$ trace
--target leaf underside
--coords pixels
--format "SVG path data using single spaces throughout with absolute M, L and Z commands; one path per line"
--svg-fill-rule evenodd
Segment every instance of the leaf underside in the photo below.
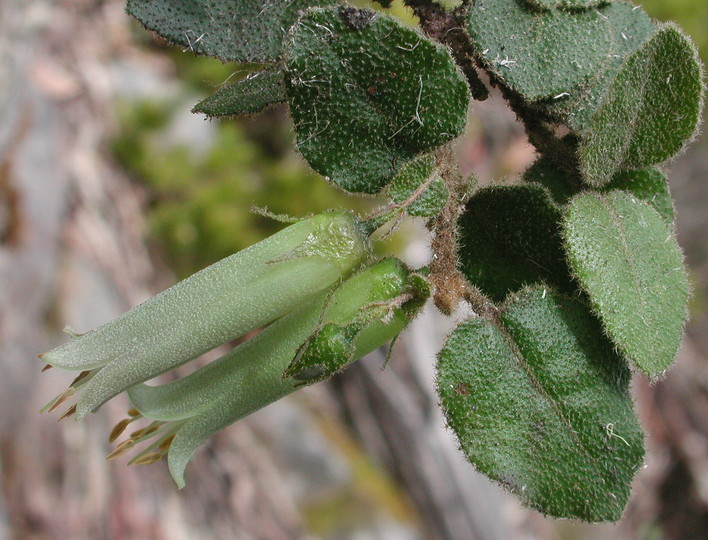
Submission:
M 510 301 L 502 311 L 499 326 L 487 319 L 475 319 L 462 323 L 453 331 L 439 355 L 438 368 L 438 390 L 449 426 L 455 431 L 463 453 L 476 468 L 516 495 L 528 506 L 555 517 L 577 518 L 587 521 L 615 521 L 620 518 L 630 493 L 631 481 L 643 458 L 642 431 L 634 414 L 628 387 L 630 372 L 603 334 L 600 325 L 583 304 L 563 298 L 544 288 L 538 287 L 525 291 Z
M 234 0 L 227 2 L 217 0 L 171 0 L 167 2 L 148 0 L 127 0 L 127 11 L 148 29 L 154 31 L 171 43 L 181 46 L 197 54 L 211 56 L 227 61 L 266 63 L 275 61 L 282 57 L 287 29 L 295 22 L 299 12 L 313 6 L 325 6 L 337 4 L 339 0 Z

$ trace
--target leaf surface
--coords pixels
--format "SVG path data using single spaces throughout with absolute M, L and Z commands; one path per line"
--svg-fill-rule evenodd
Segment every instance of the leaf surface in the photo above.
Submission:
M 409 216 L 432 217 L 437 215 L 443 208 L 447 200 L 449 193 L 445 184 L 438 174 L 435 165 L 434 155 L 426 154 L 415 159 L 404 165 L 387 188 L 387 194 L 395 204 L 405 204 L 412 199 L 414 200 L 405 210 Z
M 537 8 L 546 9 L 586 9 L 602 5 L 609 3 L 610 0 L 525 0 L 529 5 Z
M 674 210 L 667 180 L 665 176 L 659 169 L 653 168 L 620 171 L 613 177 L 612 181 L 603 188 L 602 192 L 608 192 L 614 190 L 622 190 L 649 204 L 659 213 L 667 226 L 672 227 L 674 220 Z
M 689 292 L 688 280 L 683 266 L 682 255 L 672 232 L 657 211 L 625 192 L 613 191 L 606 194 L 584 193 L 573 199 L 569 205 L 565 219 L 564 233 L 570 265 L 588 295 L 607 332 L 619 349 L 643 371 L 651 376 L 658 376 L 672 363 L 681 341 Z
M 702 107 L 702 71 L 695 48 L 677 27 L 669 24 L 663 26 L 635 53 L 625 63 L 613 83 L 607 96 L 590 123 L 588 136 L 582 142 L 579 150 L 581 170 L 586 181 L 594 186 L 601 186 L 609 182 L 616 171 L 621 168 L 632 169 L 644 168 L 664 161 L 679 152 L 696 131 Z
M 438 390 L 449 426 L 455 431 L 463 452 L 476 468 L 519 497 L 528 506 L 555 517 L 576 518 L 588 521 L 615 521 L 620 518 L 630 493 L 631 481 L 643 458 L 642 431 L 633 412 L 628 386 L 631 373 L 603 334 L 600 325 L 583 304 L 559 296 L 547 289 L 533 287 L 511 300 L 501 312 L 499 324 L 485 318 L 464 322 L 453 331 L 439 355 L 438 368 Z
M 659 169 L 653 168 L 619 171 L 608 184 L 597 191 L 606 192 L 620 190 L 630 193 L 638 199 L 646 202 L 658 212 L 668 226 L 672 226 L 674 219 L 674 211 L 668 183 L 666 177 Z M 560 168 L 549 157 L 540 157 L 524 174 L 523 179 L 527 182 L 539 184 L 547 188 L 552 195 L 555 202 L 562 206 L 566 205 L 571 198 L 583 190 L 584 186 L 582 180 L 578 174 L 572 174 Z
M 545 189 L 535 185 L 483 188 L 469 200 L 459 221 L 460 237 L 459 261 L 462 272 L 470 282 L 495 301 L 502 301 L 509 292 L 516 291 L 528 284 L 543 282 L 559 286 L 570 293 L 574 289 L 566 262 L 559 230 L 562 212 L 554 205 Z
M 213 56 L 224 61 L 253 62 L 271 62 L 281 58 L 283 51 L 283 44 L 288 28 L 295 22 L 299 11 L 314 6 L 336 5 L 337 0 L 232 0 L 227 2 L 219 0 L 173 0 L 165 1 L 143 0 L 128 0 L 127 11 L 148 29 L 154 31 L 171 43 L 187 48 L 196 54 Z
M 605 61 L 611 45 L 607 22 L 596 10 L 572 11 L 559 10 L 541 11 L 531 9 L 523 0 L 478 0 L 469 8 L 468 30 L 485 66 L 498 78 L 528 100 L 552 97 L 570 90 L 590 78 Z
M 595 73 L 584 83 L 540 104 L 542 110 L 565 123 L 578 134 L 587 135 L 593 117 L 607 95 L 614 80 L 629 56 L 633 53 L 658 29 L 644 11 L 630 3 L 622 1 L 615 1 L 600 10 L 601 15 L 606 19 L 610 38 L 610 49 Z
M 192 113 L 202 113 L 210 117 L 236 116 L 254 114 L 275 103 L 286 101 L 282 70 L 278 66 L 261 71 L 256 72 L 237 82 L 219 89 L 215 94 L 201 101 L 192 109 Z
M 340 187 L 351 192 L 376 193 L 388 184 L 402 165 L 419 154 L 436 148 L 461 134 L 466 123 L 469 91 L 463 76 L 456 67 L 447 49 L 430 41 L 417 31 L 404 26 L 391 17 L 347 7 L 309 11 L 292 30 L 292 40 L 288 49 L 286 85 L 300 151 L 312 167 Z

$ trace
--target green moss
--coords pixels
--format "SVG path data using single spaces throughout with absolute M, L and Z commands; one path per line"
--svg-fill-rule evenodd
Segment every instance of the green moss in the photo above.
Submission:
M 218 124 L 214 140 L 206 152 L 200 152 L 184 145 L 165 143 L 165 131 L 176 108 L 167 103 L 141 102 L 122 105 L 119 109 L 120 133 L 113 141 L 113 149 L 116 156 L 133 177 L 148 186 L 150 203 L 147 216 L 151 238 L 164 250 L 169 262 L 180 276 L 185 276 L 204 266 L 246 247 L 282 228 L 282 224 L 251 211 L 252 206 L 267 206 L 271 212 L 300 216 L 346 206 L 363 212 L 371 205 L 371 201 L 349 201 L 312 171 L 292 152 L 274 158 L 245 132 L 253 120 L 242 123 L 226 122 Z

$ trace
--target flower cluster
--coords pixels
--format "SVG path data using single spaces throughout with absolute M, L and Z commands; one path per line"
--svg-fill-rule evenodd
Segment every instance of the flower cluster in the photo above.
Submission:
M 70 342 L 40 356 L 48 365 L 82 371 L 65 392 L 47 406 L 51 412 L 77 395 L 78 399 L 61 417 L 74 416 L 79 419 L 126 390 L 133 407 L 111 432 L 110 441 L 115 442 L 133 422 L 145 418 L 151 423 L 129 434 L 108 457 L 118 457 L 144 442 L 145 446 L 130 463 L 149 464 L 166 458 L 171 473 L 179 487 L 184 486 L 184 470 L 195 449 L 215 433 L 239 419 L 305 385 L 328 378 L 348 364 L 394 338 L 407 325 L 429 294 L 427 282 L 394 258 L 366 264 L 370 256 L 368 240 L 360 224 L 348 213 L 328 213 L 295 223 L 279 233 L 201 271 L 92 332 L 75 336 Z M 144 382 L 265 325 L 261 331 L 226 354 L 189 375 L 166 384 L 151 386 Z

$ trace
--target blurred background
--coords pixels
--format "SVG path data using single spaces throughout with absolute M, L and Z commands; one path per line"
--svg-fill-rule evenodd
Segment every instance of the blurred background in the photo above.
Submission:
M 622 521 L 612 525 L 590 525 L 547 519 L 525 508 L 473 470 L 457 450 L 452 433 L 446 431 L 434 391 L 434 355 L 453 323 L 429 307 L 399 343 L 388 369 L 381 371 L 385 354 L 376 352 L 331 382 L 302 390 L 223 431 L 201 450 L 187 470 L 187 488 L 177 491 L 163 464 L 127 468 L 123 459 L 107 462 L 109 428 L 124 415 L 127 404 L 117 399 L 82 424 L 37 413 L 43 404 L 67 386 L 70 375 L 54 370 L 41 374 L 37 354 L 63 342 L 65 323 L 82 332 L 101 324 L 179 279 L 276 231 L 281 225 L 249 210 L 255 205 L 298 216 L 338 206 L 364 211 L 377 203 L 375 199 L 347 199 L 312 172 L 292 148 L 292 127 L 284 108 L 274 108 L 255 118 L 210 122 L 188 111 L 198 101 L 238 74 L 233 66 L 194 56 L 161 42 L 127 18 L 123 0 L 0 0 L 0 539 L 387 539 L 501 540 L 506 539 L 696 539 L 708 537 L 708 233 L 708 138 L 702 137 L 669 168 L 678 215 L 677 228 L 695 286 L 690 325 L 676 364 L 663 381 L 651 386 L 637 374 L 633 387 L 638 412 L 647 431 L 648 462 L 634 483 L 634 494 Z M 473 106 L 468 131 L 457 147 L 461 169 L 485 181 L 511 181 L 535 159 L 520 127 L 498 96 Z M 708 55 L 708 3 L 704 0 L 645 0 L 644 6 L 653 17 L 677 20 Z M 411 222 L 390 237 L 386 246 L 412 265 L 425 263 L 428 237 L 420 223 Z M 413 22 L 397 2 L 393 12 Z

